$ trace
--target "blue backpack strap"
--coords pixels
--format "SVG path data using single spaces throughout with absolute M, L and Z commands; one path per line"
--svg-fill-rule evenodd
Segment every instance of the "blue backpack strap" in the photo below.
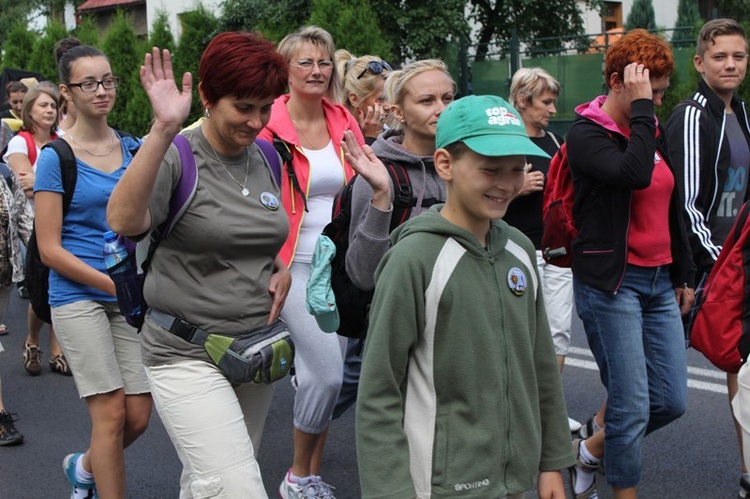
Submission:
M 278 154 L 274 146 L 268 141 L 263 139 L 257 138 L 255 142 L 260 148 L 269 164 L 277 184 L 277 186 L 281 187 L 281 167 Z
M 182 135 L 177 134 L 173 141 L 178 150 L 181 166 L 181 174 L 177 185 L 170 199 L 169 211 L 160 235 L 161 239 L 167 237 L 176 223 L 186 210 L 192 199 L 197 188 L 198 176 L 197 167 L 192 149 L 186 138 Z

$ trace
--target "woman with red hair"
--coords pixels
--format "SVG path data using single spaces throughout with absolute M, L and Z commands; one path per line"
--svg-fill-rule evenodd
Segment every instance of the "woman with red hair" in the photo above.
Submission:
M 654 106 L 660 105 L 674 67 L 670 46 L 661 38 L 643 30 L 634 30 L 610 47 L 605 58 L 605 77 L 610 92 L 576 108 L 578 116 L 567 137 L 568 160 L 574 182 L 575 196 L 573 215 L 579 233 L 573 244 L 573 276 L 576 307 L 608 393 L 603 428 L 584 441 L 573 442 L 578 458 L 570 475 L 576 499 L 597 497 L 594 479 L 602 457 L 606 453 L 606 476 L 616 498 L 633 498 L 641 476 L 641 452 L 643 437 L 680 417 L 685 410 L 687 390 L 686 358 L 681 313 L 686 313 L 693 301 L 694 271 L 683 220 L 680 186 L 676 184 L 663 139 L 664 135 L 653 113 Z
M 269 121 L 274 100 L 286 89 L 288 65 L 271 44 L 249 33 L 220 33 L 209 44 L 200 60 L 198 88 L 206 118 L 198 127 L 182 132 L 191 146 L 198 169 L 198 184 L 194 198 L 154 255 L 144 285 L 144 297 L 150 306 L 141 333 L 143 361 L 155 404 L 182 463 L 181 497 L 244 498 L 267 498 L 256 457 L 273 391 L 272 385 L 254 383 L 232 384 L 203 348 L 178 336 L 177 323 L 228 336 L 240 335 L 277 320 L 292 279 L 286 266 L 277 256 L 288 234 L 287 216 L 279 207 L 280 191 L 270 167 L 254 139 Z M 188 72 L 182 77 L 182 93 L 175 86 L 170 53 L 153 48 L 141 69 L 141 80 L 151 102 L 156 120 L 141 148 L 111 196 L 106 219 L 117 234 L 138 238 L 167 218 L 171 194 L 181 174 L 179 154 L 173 142 L 190 110 L 192 78 Z

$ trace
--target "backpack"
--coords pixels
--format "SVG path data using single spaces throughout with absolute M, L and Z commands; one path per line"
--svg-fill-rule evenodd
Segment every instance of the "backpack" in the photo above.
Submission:
M 736 220 L 709 275 L 697 289 L 695 300 L 686 321 L 687 332 L 690 346 L 701 352 L 714 366 L 726 372 L 737 373 L 750 353 L 750 224 L 747 217 L 750 212 L 750 202 L 746 202 L 742 207 Z
M 122 236 L 117 236 L 126 246 L 130 257 L 137 258 L 139 273 L 139 287 L 142 305 L 140 314 L 136 316 L 126 316 L 127 323 L 140 329 L 147 310 L 142 291 L 145 276 L 154 253 L 160 242 L 168 236 L 178 220 L 186 210 L 196 190 L 198 177 L 197 168 L 190 144 L 184 136 L 178 134 L 173 141 L 180 155 L 181 167 L 181 175 L 177 185 L 171 196 L 167 218 L 160 226 L 151 231 L 150 237 L 137 244 Z M 26 279 L 30 302 L 35 314 L 42 320 L 51 324 L 51 313 L 49 303 L 49 268 L 42 263 L 34 229 L 27 244 L 26 267 Z M 69 209 L 77 179 L 77 166 L 75 157 L 69 144 L 63 140 L 55 140 L 44 147 L 50 147 L 57 153 L 60 160 L 63 191 L 63 218 Z M 269 164 L 277 184 L 280 184 L 280 167 L 278 157 L 273 147 L 269 142 L 257 139 L 257 143 Z M 128 133 L 117 131 L 120 136 L 133 136 Z
M 569 268 L 572 264 L 572 242 L 578 233 L 573 221 L 572 210 L 574 199 L 573 181 L 567 161 L 567 144 L 563 143 L 551 160 L 547 176 L 547 186 L 543 194 L 543 218 L 542 255 L 546 262 L 555 266 Z
M 17 135 L 23 138 L 25 141 L 27 149 L 27 154 L 29 161 L 32 166 L 36 163 L 37 157 L 37 150 L 33 135 L 30 131 L 22 130 Z M 58 134 L 53 134 L 51 138 L 53 141 L 58 138 Z
M 29 295 L 30 304 L 36 316 L 43 321 L 50 324 L 52 323 L 48 292 L 49 292 L 49 268 L 42 262 L 37 242 L 35 224 L 27 244 L 24 273 L 26 285 Z M 58 156 L 60 163 L 63 193 L 62 204 L 62 217 L 64 218 L 70 206 L 77 181 L 77 166 L 74 154 L 69 144 L 65 140 L 57 139 L 44 146 L 53 149 Z M 117 131 L 121 136 L 130 134 Z
M 331 263 L 331 284 L 335 297 L 340 320 L 338 334 L 345 337 L 363 339 L 366 335 L 370 305 L 374 294 L 374 290 L 364 291 L 357 287 L 351 280 L 346 271 L 346 253 L 348 249 L 351 219 L 351 201 L 353 187 L 357 174 L 340 190 L 333 202 L 332 220 L 324 229 L 322 234 L 329 237 L 335 245 L 336 253 Z M 395 193 L 389 232 L 408 220 L 417 201 L 413 196 L 409 177 L 405 167 L 401 164 L 388 162 L 385 165 L 394 187 Z M 431 198 L 422 200 L 422 207 L 429 207 L 441 201 Z

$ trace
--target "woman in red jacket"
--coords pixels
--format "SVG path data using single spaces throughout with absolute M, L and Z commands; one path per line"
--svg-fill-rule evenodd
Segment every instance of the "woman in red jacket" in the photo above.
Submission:
M 298 496 L 333 497 L 330 487 L 319 478 L 319 461 L 313 458 L 316 447 L 322 446 L 342 381 L 344 341 L 336 335 L 322 332 L 305 307 L 306 284 L 309 278 L 311 257 L 319 234 L 330 220 L 334 197 L 353 175 L 352 167 L 346 162 L 340 145 L 345 131 L 352 130 L 360 146 L 365 143 L 357 121 L 345 107 L 338 103 L 341 85 L 334 63 L 335 48 L 331 35 L 320 27 L 310 26 L 286 37 L 279 44 L 278 51 L 290 63 L 289 94 L 279 97 L 273 104 L 270 122 L 259 136 L 264 139 L 280 141 L 293 159 L 283 169 L 282 186 L 282 202 L 291 222 L 289 236 L 280 253 L 280 258 L 291 268 L 292 284 L 282 316 L 289 326 L 296 348 L 294 385 L 297 389 L 294 412 L 294 455 L 293 464 L 280 486 L 280 494 L 284 499 Z

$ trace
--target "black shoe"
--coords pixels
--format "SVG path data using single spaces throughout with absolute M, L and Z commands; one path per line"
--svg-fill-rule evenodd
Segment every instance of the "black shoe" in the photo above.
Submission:
M 24 281 L 18 283 L 17 288 L 20 298 L 25 299 L 29 299 L 29 293 Z
M 21 444 L 23 441 L 23 436 L 16 429 L 14 425 L 14 420 L 12 415 L 6 411 L 2 411 L 0 414 L 0 446 L 9 446 Z
M 745 479 L 744 475 L 740 477 L 739 488 L 739 493 L 738 495 L 739 499 L 744 499 L 750 497 L 750 483 Z

